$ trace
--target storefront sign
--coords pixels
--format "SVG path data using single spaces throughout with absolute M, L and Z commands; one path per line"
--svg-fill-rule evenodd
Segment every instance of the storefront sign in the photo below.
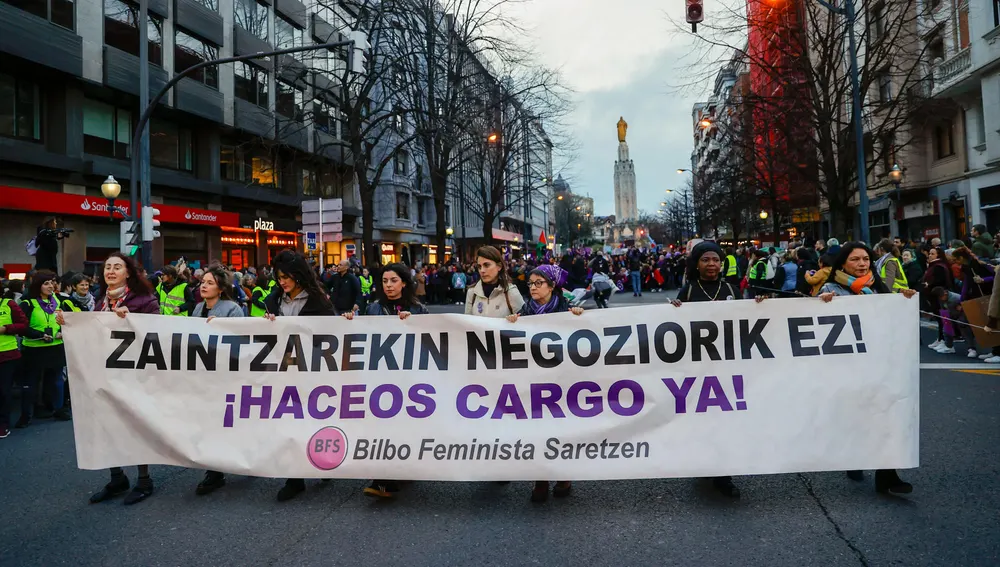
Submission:
M 934 202 L 928 201 L 903 206 L 903 219 L 917 218 L 921 217 L 934 215 Z
M 103 198 L 65 193 L 36 190 L 4 186 L 0 186 L 0 209 L 30 211 L 55 215 L 99 217 L 108 217 L 109 213 L 107 200 Z M 173 223 L 195 225 L 222 226 L 231 226 L 238 223 L 239 216 L 234 213 L 161 204 L 155 206 L 160 212 L 157 218 L 163 223 Z M 123 210 L 131 216 L 130 203 L 127 199 L 116 200 L 116 207 Z
M 390 254 L 394 253 L 395 249 L 394 244 L 390 243 L 381 243 L 380 247 L 382 253 L 386 254 Z
M 273 231 L 274 229 L 274 224 L 272 221 L 268 221 L 260 218 L 254 220 L 254 230 Z

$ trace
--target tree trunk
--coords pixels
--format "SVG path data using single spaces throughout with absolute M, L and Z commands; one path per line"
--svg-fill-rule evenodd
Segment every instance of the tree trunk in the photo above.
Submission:
M 358 173 L 359 192 L 360 194 L 362 213 L 362 244 L 364 251 L 365 266 L 372 270 L 381 261 L 381 256 L 380 251 L 374 242 L 374 192 L 371 188 L 365 172 Z
M 435 240 L 438 252 L 437 259 L 437 264 L 443 264 L 445 260 L 447 220 L 445 217 L 445 206 L 447 191 L 447 176 L 438 168 L 432 166 L 430 171 L 433 199 L 435 207 L 436 217 L 435 225 L 436 229 Z M 452 256 L 456 257 L 456 250 L 453 250 Z
M 485 245 L 494 245 L 493 228 L 493 222 L 495 217 L 492 211 L 485 211 L 483 217 L 483 236 Z

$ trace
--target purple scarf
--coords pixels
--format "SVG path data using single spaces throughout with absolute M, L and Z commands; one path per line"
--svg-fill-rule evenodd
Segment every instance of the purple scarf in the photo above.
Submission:
M 535 315 L 551 313 L 555 311 L 559 303 L 559 299 L 555 292 L 553 293 L 550 299 L 550 301 L 543 305 L 538 303 L 534 299 L 530 299 L 525 305 L 530 315 Z
M 51 315 L 57 310 L 59 304 L 55 297 L 54 293 L 50 298 L 48 302 L 46 302 L 39 297 L 38 301 L 44 312 Z

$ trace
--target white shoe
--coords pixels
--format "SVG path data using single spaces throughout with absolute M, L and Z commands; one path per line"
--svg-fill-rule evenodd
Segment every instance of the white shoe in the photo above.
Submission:
M 969 349 L 968 352 L 967 357 L 971 359 L 975 359 L 979 358 L 977 351 L 973 349 Z
M 930 349 L 934 350 L 938 348 L 940 346 L 944 344 L 944 342 L 939 339 L 929 345 L 927 345 Z
M 935 350 L 935 351 L 941 354 L 953 354 L 956 352 L 954 348 L 950 347 L 943 346 L 936 349 Z
M 985 353 L 987 354 L 982 354 L 977 357 L 981 360 L 985 360 L 994 356 L 992 353 Z
M 992 356 L 992 357 L 985 359 L 984 362 L 992 364 L 995 364 L 1000 363 L 1000 356 Z

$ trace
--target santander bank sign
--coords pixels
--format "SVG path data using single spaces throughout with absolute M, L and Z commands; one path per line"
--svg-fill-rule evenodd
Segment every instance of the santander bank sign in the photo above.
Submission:
M 107 214 L 109 211 L 108 202 L 84 197 L 80 205 L 80 209 L 86 213 L 94 212 Z M 128 202 L 123 202 L 119 205 L 116 205 L 116 209 L 124 211 L 127 214 L 131 215 L 130 206 Z

